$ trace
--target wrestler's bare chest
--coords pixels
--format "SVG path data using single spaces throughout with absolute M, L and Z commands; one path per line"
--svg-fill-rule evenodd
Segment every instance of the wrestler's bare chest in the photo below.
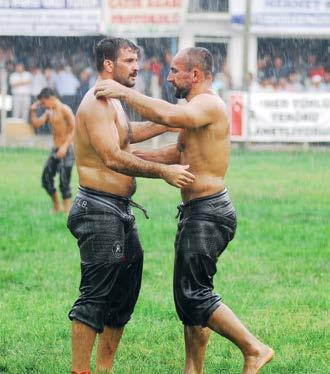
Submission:
M 61 135 L 67 132 L 67 123 L 62 111 L 58 110 L 51 109 L 50 111 L 49 109 L 48 115 L 49 121 L 52 127 L 54 136 L 55 135 Z
M 120 102 L 114 100 L 113 103 L 114 106 L 117 114 L 117 118 L 115 122 L 119 136 L 120 146 L 121 149 L 124 149 L 129 145 L 130 141 L 130 125 L 126 115 L 122 107 Z

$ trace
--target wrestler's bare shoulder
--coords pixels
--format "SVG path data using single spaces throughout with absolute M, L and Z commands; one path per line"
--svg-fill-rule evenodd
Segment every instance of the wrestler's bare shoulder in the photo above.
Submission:
M 226 105 L 219 95 L 215 93 L 211 92 L 212 93 L 201 93 L 193 97 L 193 99 L 189 102 L 192 103 L 199 103 L 199 105 L 208 105 L 206 106 L 212 108 L 222 111 L 226 111 Z
M 81 118 L 89 118 L 92 116 L 97 116 L 95 117 L 103 116 L 106 114 L 114 114 L 115 110 L 110 100 L 102 99 L 97 99 L 94 94 L 94 87 L 92 87 L 85 95 L 82 100 L 77 111 L 76 117 Z
M 73 114 L 72 109 L 67 104 L 61 103 L 61 107 L 62 111 L 66 114 Z
M 191 107 L 192 112 L 196 111 L 195 112 L 200 114 L 202 118 L 207 119 L 209 125 L 211 124 L 222 127 L 225 124 L 227 128 L 227 122 L 228 122 L 226 106 L 223 100 L 216 94 L 211 91 L 207 93 L 201 93 L 193 97 L 189 104 Z

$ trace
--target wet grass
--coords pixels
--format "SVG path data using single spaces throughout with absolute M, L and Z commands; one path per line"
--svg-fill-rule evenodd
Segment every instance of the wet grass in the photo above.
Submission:
M 256 335 L 275 349 L 277 358 L 262 372 L 269 373 L 326 374 L 330 369 L 326 360 L 327 346 L 328 309 L 330 208 L 330 153 L 313 152 L 277 153 L 233 151 L 227 183 L 239 215 L 238 235 L 220 259 L 215 284 L 225 301 Z M 0 151 L 0 167 L 1 173 L 0 198 L 0 373 L 34 373 L 47 374 L 68 373 L 70 368 L 70 323 L 66 315 L 77 294 L 79 279 L 79 257 L 75 242 L 66 229 L 64 215 L 49 215 L 50 201 L 40 186 L 40 173 L 47 154 L 43 151 L 6 149 Z M 136 214 L 145 256 L 143 283 L 140 296 L 133 318 L 127 327 L 117 354 L 114 370 L 114 374 L 181 373 L 184 360 L 184 349 L 181 325 L 175 313 L 172 297 L 173 242 L 176 226 L 176 206 L 179 201 L 178 191 L 158 180 L 139 180 L 138 189 L 135 199 L 149 210 L 151 218 L 148 222 L 138 210 Z M 206 358 L 205 373 L 239 374 L 242 362 L 240 352 L 231 343 L 213 333 L 210 340 Z

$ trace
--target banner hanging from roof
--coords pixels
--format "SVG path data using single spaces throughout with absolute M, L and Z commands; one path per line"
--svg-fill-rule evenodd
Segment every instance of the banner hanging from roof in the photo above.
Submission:
M 0 0 L 0 35 L 45 36 L 68 36 L 99 35 L 100 31 L 102 0 Z
M 188 0 L 106 0 L 104 3 L 104 16 L 101 30 L 103 34 L 110 36 L 114 36 L 130 38 L 138 38 L 144 37 L 148 38 L 159 37 L 174 37 L 179 35 L 184 22 L 187 11 Z
M 274 28 L 281 32 L 285 29 L 296 30 L 317 32 L 321 30 L 326 31 L 330 31 L 330 0 L 251 0 L 251 27 L 252 31 L 265 30 L 265 29 Z M 231 23 L 240 25 L 244 24 L 246 0 L 232 0 L 230 3 Z M 281 26 L 281 30 L 277 29 Z

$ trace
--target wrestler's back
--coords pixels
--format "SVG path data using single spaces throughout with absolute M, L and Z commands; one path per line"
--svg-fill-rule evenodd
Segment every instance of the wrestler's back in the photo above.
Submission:
M 223 190 L 225 186 L 224 180 L 228 165 L 230 153 L 230 136 L 229 125 L 226 114 L 224 104 L 220 98 L 218 99 L 220 110 L 215 122 L 209 125 L 194 129 L 186 129 L 181 131 L 178 141 L 178 147 L 181 152 L 181 164 L 190 165 L 189 171 L 195 175 L 195 181 L 180 190 L 184 201 L 188 201 L 195 198 L 211 195 Z
M 132 195 L 135 191 L 136 187 L 135 178 L 118 173 L 108 168 L 104 163 L 91 144 L 89 138 L 86 128 L 85 121 L 84 109 L 88 108 L 90 115 L 93 108 L 93 103 L 97 100 L 94 96 L 92 89 L 85 96 L 79 107 L 77 112 L 74 139 L 74 146 L 76 162 L 80 185 L 89 188 L 99 191 L 106 192 L 126 197 Z M 120 148 L 129 152 L 129 144 L 127 123 L 124 123 L 125 119 L 118 117 L 116 122 L 119 138 Z M 109 126 L 114 125 L 109 123 Z

